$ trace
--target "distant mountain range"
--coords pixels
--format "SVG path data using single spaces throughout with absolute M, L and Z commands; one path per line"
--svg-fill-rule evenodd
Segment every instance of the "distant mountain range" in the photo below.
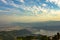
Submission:
M 49 31 L 50 32 L 53 31 L 55 34 L 56 32 L 60 32 L 60 21 L 34 22 L 33 23 L 19 23 L 19 22 L 14 22 L 14 23 L 6 24 L 6 25 L 4 25 L 2 24 L 2 25 L 0 25 L 0 31 L 12 31 L 12 32 L 16 32 L 16 34 L 20 34 L 21 33 L 21 31 L 23 31 L 22 33 L 27 30 L 29 30 L 29 32 L 27 32 L 26 35 L 28 33 L 29 34 L 29 33 L 38 33 L 39 34 L 40 33 L 40 30 L 43 30 L 42 32 L 44 32 L 45 29 L 45 33 Z M 19 31 L 17 31 L 17 32 L 12 30 L 19 30 Z M 22 30 L 22 29 L 26 29 L 26 30 Z M 21 34 L 22 36 L 23 34 Z M 55 32 L 56 31 L 56 32 Z M 19 33 L 18 32 L 19 32 Z
M 22 28 L 27 28 L 41 30 L 39 29 L 50 30 L 55 30 L 60 31 L 60 21 L 49 21 L 45 22 L 38 22 L 28 23 L 24 23 L 16 22 L 4 25 L 5 24 L 0 25 L 0 29 L 1 28 L 0 30 L 6 28 L 4 29 L 7 30 L 7 29 L 10 30 L 14 29 L 12 30 L 16 29 L 14 30 L 19 29 L 20 30 Z

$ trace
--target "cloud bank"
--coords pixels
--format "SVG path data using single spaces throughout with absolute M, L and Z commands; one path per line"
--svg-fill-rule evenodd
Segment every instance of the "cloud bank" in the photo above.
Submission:
M 48 0 L 44 1 L 40 0 L 28 0 L 30 1 L 26 0 L 9 0 L 11 1 L 7 0 L 0 0 L 2 1 L 0 5 L 3 5 L 1 4 L 5 3 L 2 9 L 0 9 L 0 21 L 2 22 L 6 21 L 4 22 L 38 22 L 51 21 L 49 20 L 56 21 L 60 21 L 60 10 L 58 9 L 60 4 L 60 1 L 58 0 Z M 30 4 L 30 5 L 29 6 L 29 4 Z M 56 9 L 55 10 L 55 8 L 56 8 Z M 2 10 L 3 9 L 5 10 Z

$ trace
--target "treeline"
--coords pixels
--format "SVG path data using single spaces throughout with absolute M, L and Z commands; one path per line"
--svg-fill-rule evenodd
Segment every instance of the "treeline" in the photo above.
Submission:
M 22 30 L 18 31 L 9 31 L 11 32 L 7 31 L 4 31 L 0 32 L 0 40 L 60 40 L 60 33 L 55 34 L 57 35 L 50 36 L 37 34 L 31 34 L 32 33 L 26 30 L 23 30 L 22 32 Z M 23 31 L 25 32 L 29 32 L 27 33 L 25 33 L 23 34 Z M 32 35 L 24 35 L 25 34 L 30 34 Z M 21 36 L 22 35 L 24 36 Z
M 60 40 L 60 33 L 55 34 L 57 35 L 50 36 L 42 35 L 34 36 L 36 35 L 32 36 L 28 36 L 22 37 L 17 37 L 17 40 Z
M 48 40 L 50 39 L 46 36 L 28 36 L 24 37 L 17 37 L 17 40 Z

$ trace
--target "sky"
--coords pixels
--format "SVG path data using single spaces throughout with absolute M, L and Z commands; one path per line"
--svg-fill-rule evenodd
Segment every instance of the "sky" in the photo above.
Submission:
M 0 0 L 0 22 L 39 22 L 52 21 L 60 21 L 60 0 Z

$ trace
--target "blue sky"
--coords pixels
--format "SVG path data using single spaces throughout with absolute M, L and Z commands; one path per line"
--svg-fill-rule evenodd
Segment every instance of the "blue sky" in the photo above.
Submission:
M 44 21 L 50 21 L 51 20 L 56 21 L 60 21 L 60 0 L 0 0 L 0 21 L 4 20 L 2 21 L 14 22 L 12 21 L 17 22 L 31 22 Z M 9 19 L 10 19 L 10 20 L 9 21 Z

